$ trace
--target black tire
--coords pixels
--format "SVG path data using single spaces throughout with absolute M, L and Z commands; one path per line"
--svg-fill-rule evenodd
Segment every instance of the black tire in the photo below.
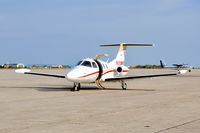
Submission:
M 70 91 L 75 91 L 75 87 L 74 87 L 70 89 L 72 90 Z
M 80 91 L 81 85 L 82 84 L 78 83 L 77 90 L 78 91 Z
M 127 89 L 127 84 L 126 83 L 122 83 L 122 89 L 125 90 Z

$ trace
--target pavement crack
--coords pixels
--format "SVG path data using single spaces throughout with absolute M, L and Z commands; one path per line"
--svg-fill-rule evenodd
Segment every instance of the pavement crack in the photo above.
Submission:
M 189 124 L 193 123 L 197 121 L 200 121 L 200 117 L 199 119 L 197 119 L 183 123 L 178 125 L 167 128 L 159 131 L 153 133 L 159 133 L 169 130 L 183 126 Z

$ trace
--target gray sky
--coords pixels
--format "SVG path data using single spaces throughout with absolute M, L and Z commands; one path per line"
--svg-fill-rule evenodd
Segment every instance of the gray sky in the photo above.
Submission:
M 0 0 L 0 64 L 8 62 L 19 62 L 27 64 L 75 64 L 78 60 L 89 57 L 95 57 L 97 54 L 108 53 L 111 60 L 116 56 L 117 48 L 100 48 L 99 44 L 108 44 L 125 42 L 126 43 L 155 43 L 156 47 L 131 48 L 127 49 L 126 58 L 126 65 L 147 64 L 159 64 L 159 59 L 164 59 L 167 64 L 178 63 L 188 63 L 193 66 L 200 66 L 199 56 L 200 58 L 200 1 L 196 0 L 110 0 L 27 0 Z

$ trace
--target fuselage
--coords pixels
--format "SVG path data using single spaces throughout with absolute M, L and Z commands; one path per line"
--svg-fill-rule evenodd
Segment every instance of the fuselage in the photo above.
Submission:
M 70 81 L 74 82 L 75 83 L 93 83 L 98 79 L 101 81 L 105 81 L 106 78 L 111 78 L 123 76 L 127 75 L 128 71 L 128 69 L 126 66 L 122 65 L 116 65 L 117 63 L 115 60 L 109 63 L 99 60 L 98 61 L 93 59 L 88 58 L 78 62 L 78 63 L 75 67 L 66 74 L 66 78 Z

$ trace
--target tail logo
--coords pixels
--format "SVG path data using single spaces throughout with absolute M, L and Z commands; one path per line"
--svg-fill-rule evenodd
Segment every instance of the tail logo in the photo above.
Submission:
M 116 61 L 116 65 L 123 65 L 125 63 L 122 61 Z

